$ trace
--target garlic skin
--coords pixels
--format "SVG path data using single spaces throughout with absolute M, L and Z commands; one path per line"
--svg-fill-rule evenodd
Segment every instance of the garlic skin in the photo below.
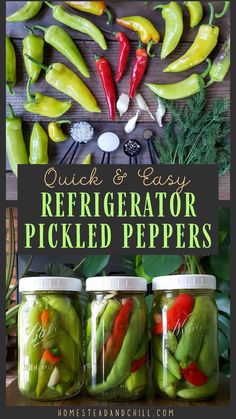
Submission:
M 154 121 L 155 119 L 150 110 L 145 100 L 141 94 L 139 93 L 138 93 L 135 98 L 136 98 L 137 106 L 138 104 L 139 109 L 144 111 L 148 113 L 149 113 L 150 116 Z
M 155 116 L 156 114 L 156 119 L 159 126 L 159 127 L 163 127 L 162 120 L 166 112 L 166 109 L 164 103 L 160 100 L 162 99 L 157 98 L 158 103 L 158 107 Z
M 139 109 L 136 113 L 136 115 L 129 120 L 125 126 L 125 128 L 124 128 L 126 133 L 129 134 L 133 132 L 136 126 L 136 125 L 140 111 Z
M 107 305 L 107 301 L 105 300 L 96 300 L 92 302 L 91 307 L 91 312 L 93 317 L 95 318 L 100 317 L 105 309 L 106 305 Z
M 122 93 L 119 98 L 116 105 L 118 112 L 119 110 L 120 116 L 121 118 L 123 114 L 126 113 L 129 107 L 129 105 L 130 99 L 128 95 L 124 93 Z
M 48 382 L 47 387 L 52 388 L 56 385 L 57 385 L 60 380 L 60 373 L 58 368 L 56 367 L 55 367 L 52 372 Z

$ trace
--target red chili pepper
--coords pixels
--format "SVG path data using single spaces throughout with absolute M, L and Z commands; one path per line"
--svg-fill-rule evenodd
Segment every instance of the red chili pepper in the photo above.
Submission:
M 49 362 L 51 364 L 56 364 L 63 358 L 60 356 L 54 356 L 51 352 L 50 350 L 46 349 L 43 353 L 43 357 L 42 355 L 43 360 Z
M 121 308 L 116 318 L 110 335 L 105 345 L 104 365 L 107 371 L 112 367 L 112 365 L 116 358 L 122 346 L 128 326 L 129 320 L 133 307 L 133 299 L 129 298 Z
M 194 301 L 193 297 L 189 294 L 179 294 L 176 298 L 172 306 L 167 310 L 166 314 L 166 318 L 167 326 L 163 326 L 163 322 L 161 317 L 159 322 L 155 324 L 152 329 L 152 333 L 155 334 L 163 333 L 163 329 L 167 327 L 167 330 L 173 330 L 178 327 L 183 327 L 183 326 L 189 317 L 192 311 L 193 307 Z
M 209 379 L 209 377 L 205 375 L 202 371 L 198 370 L 198 367 L 196 362 L 192 362 L 187 368 L 181 368 L 181 371 L 183 376 L 185 380 L 189 382 L 195 386 L 201 386 L 207 383 Z
M 119 82 L 123 75 L 125 71 L 126 66 L 128 57 L 130 50 L 130 43 L 128 39 L 124 33 L 122 32 L 117 32 L 115 35 L 120 44 L 119 56 L 118 60 L 118 64 L 116 77 L 116 81 Z
M 102 82 L 103 88 L 109 111 L 109 114 L 112 121 L 114 121 L 115 117 L 116 96 L 114 80 L 113 79 L 110 65 L 108 61 L 105 57 L 99 57 L 95 54 L 96 62 L 96 68 L 97 66 L 98 73 Z
M 140 358 L 138 359 L 133 361 L 131 366 L 131 370 L 129 370 L 133 373 L 140 369 L 146 362 L 147 360 L 147 354 L 145 354 Z
M 136 56 L 133 67 L 130 83 L 130 89 L 129 94 L 130 98 L 133 98 L 138 87 L 143 78 L 144 74 L 146 70 L 148 61 L 148 57 L 146 49 L 139 47 L 136 51 Z

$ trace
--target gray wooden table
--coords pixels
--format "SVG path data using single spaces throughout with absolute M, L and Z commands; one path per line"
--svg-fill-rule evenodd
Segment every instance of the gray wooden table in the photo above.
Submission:
M 133 100 L 128 112 L 120 119 L 117 113 L 115 123 L 110 122 L 105 99 L 92 54 L 88 50 L 86 46 L 99 54 L 103 54 L 109 59 L 114 74 L 116 69 L 119 47 L 118 43 L 113 36 L 105 34 L 108 44 L 108 50 L 104 52 L 100 50 L 99 46 L 88 37 L 65 26 L 66 31 L 72 36 L 87 61 L 91 74 L 91 78 L 85 81 L 96 97 L 102 110 L 102 114 L 91 114 L 82 109 L 78 104 L 74 103 L 71 109 L 65 116 L 73 122 L 88 121 L 95 127 L 95 137 L 90 144 L 81 146 L 75 163 L 81 163 L 88 153 L 93 153 L 93 163 L 100 163 L 102 154 L 97 145 L 97 138 L 103 131 L 112 131 L 118 134 L 121 140 L 121 144 L 117 152 L 111 155 L 111 163 L 115 164 L 128 163 L 128 159 L 123 153 L 123 142 L 129 138 L 134 138 L 140 140 L 142 144 L 142 152 L 139 158 L 139 163 L 149 164 L 150 160 L 146 144 L 143 140 L 143 131 L 147 128 L 151 129 L 156 134 L 162 135 L 162 130 L 145 112 L 141 113 L 136 130 L 128 136 L 124 130 L 125 122 L 136 113 L 137 107 Z M 150 59 L 147 72 L 144 81 L 141 85 L 139 90 L 145 98 L 152 112 L 156 112 L 157 104 L 155 96 L 145 86 L 144 82 L 170 83 L 181 80 L 191 74 L 192 70 L 181 73 L 162 73 L 163 68 L 186 51 L 196 35 L 198 29 L 189 29 L 189 16 L 183 5 L 185 24 L 184 34 L 179 45 L 170 57 L 161 62 L 160 57 L 161 41 L 155 49 L 157 53 L 155 58 Z M 40 121 L 46 130 L 49 119 L 28 113 L 24 109 L 25 93 L 27 78 L 22 55 L 22 40 L 27 34 L 23 23 L 7 23 L 7 33 L 13 41 L 17 56 L 17 77 L 16 96 L 12 97 L 7 96 L 7 102 L 12 104 L 16 114 L 22 118 L 25 140 L 28 148 L 31 129 L 34 122 Z M 158 29 L 163 40 L 164 23 L 160 12 L 152 12 L 152 6 L 157 2 L 149 1 L 146 6 L 144 1 L 109 1 L 108 3 L 115 16 L 142 15 L 150 19 Z M 137 44 L 137 35 L 130 31 L 126 31 L 132 45 L 127 71 L 121 82 L 117 86 L 117 94 L 128 93 L 130 74 Z M 209 88 L 207 92 L 209 107 L 216 96 L 229 97 L 230 93 L 230 81 L 228 75 L 226 80 L 222 83 L 216 83 Z M 37 17 L 26 23 L 30 26 L 37 24 L 48 26 L 52 24 L 61 24 L 53 20 L 51 10 L 45 4 Z M 6 163 L 6 178 L 7 200 L 17 200 L 17 181 L 10 169 L 8 161 Z M 50 141 L 49 146 L 50 163 L 56 164 L 64 154 L 70 143 L 68 142 L 57 144 Z M 66 96 L 54 89 L 46 83 L 42 72 L 39 80 L 32 90 L 36 89 L 41 92 L 62 100 L 66 100 Z M 44 61 L 46 65 L 56 62 L 62 62 L 74 70 L 73 66 L 58 52 L 46 44 Z M 229 13 L 217 22 L 220 28 L 219 42 L 213 53 L 212 58 L 217 54 L 229 31 Z M 226 200 L 230 199 L 230 176 L 228 172 L 219 179 L 219 199 Z M 102 28 L 107 29 L 106 18 L 86 14 L 86 17 Z M 6 14 L 7 16 L 23 4 L 18 1 L 7 1 Z M 209 16 L 209 8 L 206 1 L 204 4 L 205 14 L 204 20 L 206 23 Z M 216 10 L 221 10 L 224 2 L 216 1 Z M 205 67 L 204 63 L 195 69 L 200 73 Z M 114 24 L 110 29 L 115 31 L 121 28 Z M 171 115 L 167 114 L 164 121 L 168 121 Z

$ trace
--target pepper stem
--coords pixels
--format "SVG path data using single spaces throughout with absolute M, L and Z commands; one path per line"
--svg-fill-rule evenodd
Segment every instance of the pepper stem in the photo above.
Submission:
M 230 7 L 230 1 L 225 1 L 224 3 L 224 7 L 222 11 L 223 12 L 217 13 L 215 13 L 215 18 L 222 18 L 227 12 Z
M 10 95 L 13 96 L 15 95 L 15 93 L 13 89 L 13 84 L 10 82 L 6 84 L 7 89 Z
M 69 120 L 60 120 L 62 121 L 58 121 L 57 120 L 56 125 L 62 126 L 60 125 L 67 124 L 71 124 L 71 121 Z
M 152 40 L 148 42 L 147 47 L 147 52 L 148 56 L 153 57 L 155 57 L 155 54 L 153 53 L 151 53 L 151 49 L 154 44 L 154 41 Z
M 45 33 L 47 29 L 46 27 L 40 25 L 36 25 L 32 27 L 34 28 L 32 29 L 37 29 L 41 30 Z
M 209 2 L 210 12 L 210 16 L 209 18 L 208 25 L 212 26 L 215 15 L 215 11 L 214 6 L 212 2 Z
M 208 58 L 207 57 L 206 61 L 208 65 L 207 66 L 206 70 L 202 73 L 201 72 L 200 77 L 204 79 L 208 74 L 210 70 L 212 65 L 212 61 Z
M 152 10 L 161 9 L 162 9 L 166 6 L 164 5 L 158 5 L 158 4 L 154 6 Z
M 95 59 L 96 60 L 97 60 L 101 57 L 92 50 L 84 43 L 84 45 L 88 51 L 90 51 L 93 55 Z
M 24 28 L 29 31 L 31 35 L 34 35 L 34 33 L 33 29 L 25 25 L 24 24 Z
M 50 2 L 46 1 L 43 2 L 49 7 L 53 9 L 54 9 L 55 5 L 54 7 Z
M 13 108 L 11 104 L 7 104 L 7 107 L 9 111 L 10 117 L 11 118 L 15 118 L 15 114 Z
M 105 11 L 103 11 L 107 14 L 108 18 L 107 23 L 106 21 L 107 25 L 110 25 L 112 23 L 113 19 L 113 15 L 111 11 L 106 7 Z
M 47 72 L 49 71 L 50 67 L 44 65 L 32 57 L 27 54 L 24 54 L 25 58 L 26 57 L 35 64 L 39 66 L 41 68 Z
M 211 87 L 210 86 L 215 82 L 213 81 L 215 80 L 211 79 L 206 83 L 205 88 Z
M 27 97 L 27 101 L 28 103 L 32 103 L 34 101 L 34 97 L 31 93 L 30 88 L 31 90 L 31 84 L 32 80 L 33 79 L 29 78 L 27 84 L 26 91 Z

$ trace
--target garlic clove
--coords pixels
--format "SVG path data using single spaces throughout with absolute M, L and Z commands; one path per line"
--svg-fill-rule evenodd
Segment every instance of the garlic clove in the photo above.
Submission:
M 59 367 L 55 367 L 52 372 L 47 385 L 49 388 L 53 388 L 56 384 L 57 385 L 60 380 L 60 372 L 58 368 Z
M 92 302 L 91 306 L 91 310 L 92 316 L 96 318 L 101 316 L 101 315 L 105 309 L 106 305 L 107 305 L 107 301 L 103 299 L 104 300 L 96 300 Z
M 139 109 L 136 113 L 136 115 L 129 120 L 125 126 L 125 128 L 124 128 L 126 133 L 129 134 L 135 130 L 133 129 L 135 129 L 138 118 L 140 111 Z
M 121 118 L 123 114 L 127 112 L 129 105 L 130 99 L 128 95 L 124 93 L 122 93 L 119 98 L 116 105 L 118 112 L 119 110 L 120 116 Z
M 154 121 L 155 119 L 151 112 L 150 111 L 150 110 L 145 100 L 141 94 L 139 92 L 136 96 L 136 101 L 139 108 L 139 109 L 149 113 L 150 116 Z
M 166 112 L 166 108 L 162 100 L 161 102 L 161 99 L 157 98 L 158 103 L 158 107 L 156 113 L 156 119 L 159 126 L 159 127 L 163 127 L 162 121 L 164 116 Z

